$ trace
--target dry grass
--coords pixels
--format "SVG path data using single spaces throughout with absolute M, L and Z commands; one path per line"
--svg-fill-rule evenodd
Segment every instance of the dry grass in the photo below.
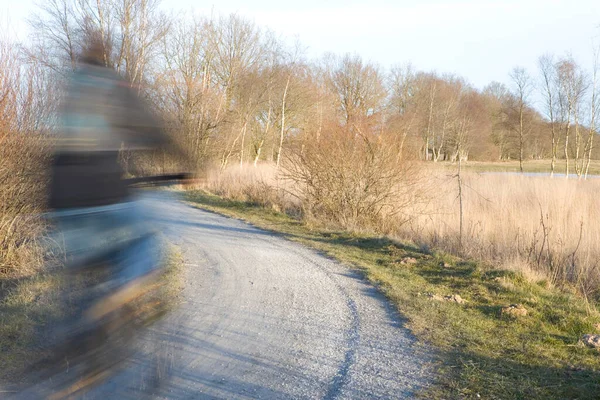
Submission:
M 422 247 L 442 250 L 486 263 L 497 268 L 518 271 L 533 282 L 545 281 L 549 284 L 572 288 L 587 297 L 597 297 L 600 286 L 600 275 L 598 263 L 600 259 L 600 226 L 597 222 L 600 212 L 595 202 L 596 193 L 600 190 L 600 180 L 592 179 L 581 181 L 559 177 L 525 176 L 515 175 L 464 173 L 464 236 L 460 246 L 457 182 L 451 170 L 431 168 L 417 190 L 430 195 L 428 204 L 422 201 L 406 207 L 401 215 L 381 226 L 376 233 L 388 234 L 417 244 Z M 205 188 L 214 193 L 234 200 L 247 202 L 277 210 L 297 211 L 302 208 L 301 200 L 289 195 L 284 181 L 277 178 L 277 172 L 271 165 L 263 165 L 256 168 L 231 168 L 222 173 L 215 171 L 207 175 Z
M 403 222 L 408 217 L 404 212 L 410 204 L 414 208 L 422 203 L 423 176 L 417 164 L 400 156 L 401 152 L 394 137 L 365 135 L 359 130 L 333 127 L 328 129 L 328 133 L 318 140 L 309 140 L 289 150 L 283 162 L 280 176 L 290 185 L 291 191 L 301 202 L 304 216 L 321 221 L 327 221 L 348 230 L 372 229 L 385 231 L 394 228 L 387 223 L 393 221 Z
M 25 278 L 16 279 L 0 293 L 0 366 L 0 387 L 4 384 L 16 385 L 21 380 L 28 379 L 27 371 L 35 363 L 51 353 L 48 343 L 53 326 L 78 310 L 80 306 L 76 293 L 93 282 L 94 275 L 88 274 L 77 276 L 62 273 L 63 269 L 55 269 L 50 272 L 34 274 Z M 165 265 L 160 283 L 153 295 L 157 296 L 159 307 L 153 302 L 155 316 L 160 316 L 179 305 L 183 281 L 182 269 L 183 261 L 179 248 L 169 243 L 165 248 Z M 5 283 L 9 280 L 3 279 L 0 283 Z
M 46 156 L 40 144 L 42 139 L 38 138 L 32 138 L 19 134 L 3 135 L 0 131 L 0 279 L 4 276 L 12 277 L 29 275 L 39 269 L 43 262 L 41 249 L 37 241 L 45 228 L 40 216 L 43 208 L 45 194 L 44 163 Z
M 350 266 L 359 268 L 397 307 L 406 318 L 406 326 L 423 342 L 435 346 L 437 359 L 433 367 L 438 375 L 433 385 L 418 397 L 429 399 L 596 399 L 600 389 L 600 360 L 597 350 L 585 347 L 580 341 L 581 334 L 594 333 L 600 314 L 589 307 L 581 297 L 528 281 L 519 273 L 500 270 L 438 252 L 425 251 L 409 243 L 403 243 L 375 234 L 351 232 L 310 226 L 287 215 L 244 202 L 228 200 L 200 191 L 187 193 L 187 198 L 199 207 L 245 220 L 261 228 L 283 233 L 288 239 L 313 247 Z M 501 315 L 501 308 L 514 303 L 522 304 L 529 312 L 521 319 Z M 427 293 L 442 295 L 459 294 L 467 303 L 439 302 L 431 299 Z M 405 256 L 418 260 L 414 265 L 402 264 Z
M 221 196 L 238 201 L 248 202 L 278 211 L 285 211 L 290 214 L 298 215 L 300 205 L 299 199 L 290 194 L 290 188 L 289 183 L 282 179 L 278 178 L 278 172 L 273 164 L 260 164 L 256 167 L 239 168 L 239 166 L 230 167 L 221 172 L 218 168 L 208 170 L 204 183 L 201 187 Z
M 417 216 L 410 222 L 398 228 L 398 234 L 417 243 L 484 261 L 508 269 L 516 269 L 535 280 L 545 279 L 554 284 L 571 283 L 583 294 L 589 296 L 596 294 L 600 283 L 598 264 L 600 257 L 600 226 L 596 222 L 600 214 L 595 200 L 600 186 L 600 181 L 593 179 L 582 181 L 572 179 L 514 175 L 465 173 L 464 180 L 466 187 L 463 198 L 465 230 L 461 248 L 459 244 L 459 221 L 456 179 L 446 173 L 432 171 L 430 177 L 436 182 L 437 194 L 428 212 Z
M 468 170 L 474 172 L 520 172 L 519 160 L 512 160 L 510 161 L 470 161 L 463 166 Z M 551 160 L 532 160 L 524 161 L 523 166 L 524 172 L 537 173 L 550 173 L 551 165 Z M 592 175 L 600 175 L 600 160 L 591 160 L 589 174 Z M 564 160 L 557 160 L 555 171 L 555 175 L 565 175 L 565 164 Z M 439 164 L 451 169 L 456 168 L 451 162 L 440 162 Z M 574 166 L 571 164 L 570 169 L 570 173 L 575 174 Z
M 34 68 L 25 68 L 14 45 L 2 39 L 0 29 L 0 284 L 5 276 L 12 277 L 30 274 L 41 265 L 39 248 L 36 243 L 42 229 L 38 215 L 44 201 L 45 185 L 44 171 L 47 158 L 47 142 L 41 130 L 48 108 L 44 106 L 45 98 L 36 95 L 47 90 L 39 87 L 40 72 Z
M 61 277 L 55 274 L 36 274 L 26 278 L 22 278 L 10 285 L 10 288 L 3 290 L 0 300 L 0 363 L 3 367 L 0 373 L 0 383 L 16 384 L 19 380 L 24 378 L 24 372 L 33 361 L 48 354 L 41 345 L 45 338 L 41 337 L 42 330 L 48 324 L 64 316 L 65 308 L 61 307 L 60 296 L 60 288 L 64 287 L 65 282 Z

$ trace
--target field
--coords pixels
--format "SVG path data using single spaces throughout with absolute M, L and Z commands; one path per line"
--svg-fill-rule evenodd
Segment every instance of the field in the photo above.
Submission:
M 600 216 L 596 203 L 596 194 L 600 189 L 600 179 L 581 180 L 512 174 L 481 174 L 467 170 L 462 173 L 463 234 L 461 238 L 458 190 L 456 167 L 419 164 L 419 181 L 413 188 L 421 193 L 416 200 L 399 198 L 397 202 L 406 204 L 400 215 L 391 216 L 377 226 L 356 226 L 353 231 L 383 234 L 401 240 L 411 242 L 420 247 L 440 250 L 499 268 L 521 272 L 534 282 L 544 281 L 548 284 L 576 290 L 587 298 L 598 298 L 600 275 L 597 262 L 600 258 L 600 227 L 596 222 Z M 302 198 L 292 195 L 288 180 L 277 177 L 275 169 L 267 164 L 257 168 L 232 168 L 222 173 L 210 173 L 204 186 L 212 192 L 231 199 L 251 202 L 293 214 L 302 213 Z M 315 219 L 303 214 L 306 223 L 336 227 L 329 221 Z
M 512 161 L 490 162 L 471 161 L 464 163 L 465 170 L 476 172 L 520 172 L 519 164 L 518 160 L 510 160 Z M 550 160 L 530 160 L 523 163 L 523 168 L 524 172 L 535 173 L 550 173 L 551 168 L 551 164 Z M 590 164 L 589 175 L 600 175 L 600 160 L 592 160 Z M 555 167 L 555 175 L 565 174 L 566 167 L 564 160 L 557 160 Z M 454 164 L 447 162 L 441 162 L 440 165 L 449 168 L 455 168 Z M 575 170 L 571 161 L 570 166 L 570 174 L 574 174 Z
M 439 377 L 435 385 L 420 396 L 430 399 L 468 398 L 501 399 L 539 399 L 594 398 L 600 390 L 600 360 L 597 350 L 586 348 L 579 340 L 584 332 L 594 332 L 594 325 L 600 322 L 600 314 L 591 309 L 581 297 L 551 288 L 543 283 L 532 283 L 520 273 L 498 269 L 440 252 L 423 249 L 406 242 L 401 242 L 379 235 L 334 230 L 307 224 L 286 214 L 249 202 L 227 200 L 203 191 L 187 193 L 189 201 L 198 207 L 245 220 L 259 227 L 281 233 L 290 239 L 320 250 L 353 268 L 358 268 L 393 302 L 407 319 L 407 325 L 420 340 L 436 347 L 438 356 L 433 366 Z M 501 308 L 514 303 L 522 304 L 529 312 L 525 317 L 502 315 Z M 459 295 L 466 303 L 438 300 L 443 296 Z
M 0 380 L 17 377 L 40 347 L 34 341 L 42 328 L 70 311 L 56 301 L 65 284 L 48 269 L 62 255 L 49 252 L 47 205 L 63 187 L 56 171 L 86 175 L 99 149 L 116 153 L 127 177 L 183 172 L 205 176 L 198 191 L 189 196 L 198 206 L 242 218 L 319 249 L 364 272 L 400 309 L 414 333 L 440 350 L 441 382 L 423 397 L 524 398 L 599 398 L 600 389 L 600 353 L 581 344 L 582 334 L 600 333 L 600 210 L 597 199 L 600 188 L 597 64 L 590 56 L 600 54 L 600 45 L 581 60 L 565 52 L 569 43 L 584 43 L 586 9 L 578 11 L 573 0 L 561 15 L 545 14 L 556 7 L 537 7 L 529 27 L 560 32 L 562 40 L 548 40 L 542 48 L 522 48 L 527 39 L 501 48 L 513 69 L 503 77 L 487 76 L 482 67 L 476 84 L 459 70 L 449 73 L 443 55 L 461 53 L 464 40 L 435 40 L 435 47 L 422 42 L 439 26 L 426 12 L 415 26 L 434 25 L 428 34 L 402 38 L 436 56 L 440 64 L 421 71 L 404 54 L 387 68 L 356 53 L 336 54 L 341 48 L 333 42 L 325 55 L 307 53 L 310 43 L 292 43 L 243 14 L 184 10 L 163 0 L 36 1 L 21 17 L 24 36 L 0 24 L 0 362 Z M 350 8 L 339 8 L 340 21 L 367 28 L 375 22 L 384 28 L 385 18 L 369 18 L 370 13 L 397 11 L 397 15 L 412 15 L 405 5 L 368 7 L 369 15 L 343 16 Z M 568 170 L 560 159 L 551 178 L 549 155 L 593 159 L 586 179 L 576 176 L 574 161 Z M 481 16 L 499 17 L 491 12 L 462 12 L 460 24 L 485 37 Z M 387 33 L 368 41 L 374 47 L 395 49 L 398 39 Z M 515 303 L 522 304 L 529 314 L 520 318 L 501 315 L 501 309 Z M 498 38 L 510 38 L 511 24 L 489 34 L 489 52 Z M 432 160 L 497 160 L 501 157 L 511 161 L 466 161 L 460 164 Z M 99 186 L 109 183 L 91 167 Z M 76 196 L 67 179 L 64 197 Z M 526 158 L 521 175 L 518 158 Z M 466 302 L 452 302 L 459 294 Z
M 593 179 L 583 180 L 509 174 L 482 174 L 467 172 L 463 173 L 463 237 L 459 237 L 460 219 L 456 177 L 436 170 L 428 174 L 429 184 L 433 183 L 436 189 L 428 208 L 419 210 L 411 220 L 397 228 L 395 233 L 403 239 L 412 241 L 420 245 L 440 249 L 506 269 L 517 270 L 537 280 L 545 279 L 551 284 L 577 285 L 576 289 L 587 297 L 597 297 L 600 274 L 598 270 L 600 227 L 596 222 L 600 216 L 596 204 L 597 193 L 600 189 L 600 181 Z
M 425 398 L 537 398 L 541 399 L 592 398 L 600 391 L 600 361 L 597 350 L 586 348 L 580 341 L 583 334 L 600 333 L 599 292 L 600 227 L 597 223 L 599 216 L 596 200 L 600 179 L 583 180 L 533 175 L 479 173 L 510 167 L 510 163 L 468 163 L 462 174 L 463 233 L 461 238 L 456 165 L 433 166 L 419 163 L 421 177 L 419 190 L 428 195 L 428 201 L 410 205 L 403 212 L 411 218 L 390 219 L 379 228 L 365 227 L 341 229 L 333 222 L 303 215 L 302 199 L 291 195 L 289 184 L 268 165 L 245 169 L 233 168 L 221 173 L 209 174 L 204 186 L 208 191 L 191 194 L 189 198 L 201 207 L 246 220 L 261 227 L 283 233 L 289 238 L 314 247 L 365 273 L 398 307 L 407 318 L 409 327 L 418 337 L 440 349 L 439 368 L 443 376 Z M 521 304 L 527 311 L 526 317 L 503 316 L 501 309 L 511 304 Z M 467 302 L 435 301 L 451 295 L 458 295 Z M 528 171 L 542 172 L 543 163 L 528 164 Z

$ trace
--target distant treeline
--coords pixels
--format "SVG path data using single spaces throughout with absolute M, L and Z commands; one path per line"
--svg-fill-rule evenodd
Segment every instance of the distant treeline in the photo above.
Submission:
M 387 71 L 354 55 L 327 55 L 318 60 L 306 61 L 301 45 L 289 46 L 272 33 L 237 15 L 211 18 L 187 15 L 169 15 L 160 11 L 157 0 L 47 0 L 30 18 L 31 36 L 25 45 L 13 49 L 10 60 L 17 69 L 39 71 L 34 75 L 22 73 L 19 89 L 29 91 L 20 101 L 35 99 L 35 106 L 21 112 L 22 121 L 36 121 L 35 128 L 51 127 L 55 120 L 50 117 L 60 95 L 60 78 L 77 66 L 80 51 L 90 33 L 100 34 L 104 44 L 104 61 L 134 84 L 165 119 L 168 127 L 190 153 L 197 167 L 215 163 L 224 168 L 232 163 L 246 164 L 270 161 L 279 164 L 287 150 L 321 138 L 336 129 L 393 137 L 401 156 L 426 160 L 512 160 L 546 159 L 569 161 L 573 172 L 584 175 L 589 158 L 600 158 L 600 153 L 594 147 L 597 106 L 595 65 L 587 71 L 570 58 L 540 57 L 538 71 L 529 72 L 517 67 L 509 74 L 510 85 L 492 82 L 482 90 L 475 89 L 464 79 L 458 76 L 416 71 L 410 65 L 396 66 Z M 537 111 L 530 100 L 534 97 L 544 99 L 544 105 Z M 124 163 L 135 163 L 124 154 Z

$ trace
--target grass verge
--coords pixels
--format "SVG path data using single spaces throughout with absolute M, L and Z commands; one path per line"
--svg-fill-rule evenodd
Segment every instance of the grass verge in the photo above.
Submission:
M 46 355 L 43 351 L 39 341 L 38 333 L 48 324 L 63 317 L 66 309 L 60 306 L 60 289 L 64 284 L 63 277 L 57 274 L 41 273 L 14 282 L 2 281 L 2 297 L 0 301 L 0 366 L 0 383 L 16 385 L 24 378 L 23 373 L 33 360 Z
M 597 399 L 600 392 L 600 353 L 580 343 L 581 334 L 594 333 L 596 323 L 600 323 L 600 315 L 579 297 L 550 288 L 543 282 L 531 283 L 518 273 L 493 269 L 444 254 L 426 251 L 411 245 L 396 242 L 386 238 L 311 227 L 284 214 L 252 204 L 227 200 L 202 191 L 186 193 L 187 199 L 200 208 L 245 220 L 261 228 L 281 233 L 287 238 L 318 249 L 346 264 L 360 269 L 398 308 L 407 319 L 408 326 L 419 339 L 434 346 L 439 356 L 435 366 L 438 378 L 433 386 L 420 396 L 433 399 L 466 398 L 503 399 Z M 525 317 L 515 317 L 500 314 L 502 307 L 516 303 L 523 305 L 529 313 Z M 436 298 L 459 294 L 466 302 L 461 304 Z
M 9 389 L 2 389 L 2 385 L 18 386 L 27 378 L 25 372 L 32 363 L 48 355 L 48 350 L 44 346 L 46 327 L 62 319 L 73 311 L 73 306 L 61 300 L 61 294 L 67 286 L 66 280 L 70 277 L 60 273 L 41 273 L 13 282 L 0 279 L 0 399 L 3 392 L 8 393 Z M 183 263 L 179 250 L 173 245 L 168 245 L 166 252 L 166 266 L 162 276 L 164 284 L 160 288 L 158 294 L 168 310 L 177 304 L 183 284 L 183 280 L 181 272 Z M 68 286 L 73 289 L 72 282 Z
M 181 252 L 176 246 L 171 244 L 167 247 L 166 262 L 166 266 L 163 272 L 161 279 L 163 283 L 158 294 L 160 301 L 166 305 L 166 311 L 169 311 L 177 306 L 181 298 L 181 294 L 184 284 L 182 271 L 183 267 L 183 258 Z

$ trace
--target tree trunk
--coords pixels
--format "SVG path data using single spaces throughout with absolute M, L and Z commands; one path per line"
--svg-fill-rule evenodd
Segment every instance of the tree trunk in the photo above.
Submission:
M 523 116 L 524 112 L 523 107 L 524 109 L 523 99 L 521 99 L 519 113 L 519 160 L 520 172 L 523 173 L 523 161 L 524 135 L 524 131 Z
M 587 179 L 592 154 L 593 144 L 593 140 L 595 132 L 595 126 L 597 107 L 596 101 L 597 79 L 598 63 L 599 49 L 597 46 L 594 51 L 594 57 L 593 78 L 591 99 L 590 112 L 590 123 L 587 147 L 587 157 L 584 175 L 584 179 Z
M 557 147 L 555 130 L 554 123 L 555 122 L 551 121 L 551 139 L 552 143 L 551 152 L 551 172 L 550 176 L 553 177 L 555 168 L 557 152 Z
M 243 126 L 241 135 L 241 139 L 240 158 L 240 168 L 243 168 L 244 147 L 245 143 L 245 139 L 247 128 L 247 121 L 246 121 Z
M 287 94 L 291 78 L 291 73 L 288 77 L 284 91 L 282 102 L 282 106 L 281 127 L 279 145 L 277 156 L 276 167 L 278 170 L 280 165 L 281 159 L 282 149 L 285 131 L 285 113 Z
M 580 128 L 579 130 L 579 123 L 578 118 L 576 112 L 575 121 L 575 137 L 576 141 L 575 164 L 575 169 L 576 173 L 579 178 L 582 176 L 583 169 L 583 165 L 580 165 L 580 148 L 582 140 Z
M 255 158 L 254 163 L 254 167 L 256 167 L 266 138 L 268 134 L 270 126 L 270 122 L 272 111 L 272 106 L 271 97 L 269 97 L 269 106 L 266 124 L 264 134 L 262 139 L 257 149 Z
M 256 169 L 258 161 L 259 160 L 262 149 L 265 139 L 263 138 L 260 142 L 260 143 L 257 149 L 256 148 L 256 153 L 253 165 Z
M 431 134 L 431 128 L 433 116 L 433 106 L 435 95 L 435 84 L 433 84 L 430 93 L 430 99 L 429 112 L 427 128 L 426 134 L 425 145 L 425 158 L 424 156 L 425 161 L 429 161 L 429 145 Z
M 463 232 L 464 228 L 463 227 L 464 223 L 463 204 L 462 184 L 461 171 L 462 158 L 460 152 L 460 145 L 457 152 L 458 154 L 458 171 L 457 176 L 458 186 L 459 208 L 459 251 L 462 252 L 463 248 Z
M 565 145 L 564 149 L 566 168 L 565 176 L 568 180 L 569 174 L 569 161 L 568 146 L 569 142 L 570 126 L 570 113 L 569 115 L 565 131 Z

